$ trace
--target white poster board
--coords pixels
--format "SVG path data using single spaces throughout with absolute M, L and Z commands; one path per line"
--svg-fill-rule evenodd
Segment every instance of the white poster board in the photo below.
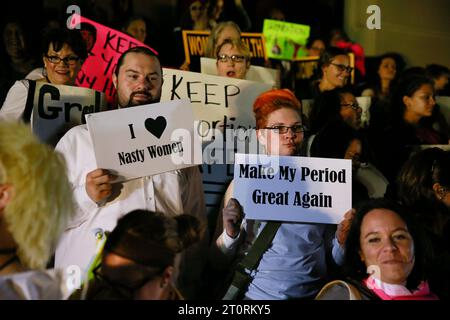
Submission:
M 188 100 L 179 100 L 116 110 L 87 115 L 87 124 L 93 143 L 97 163 L 97 167 L 110 170 L 120 178 L 116 181 L 127 180 L 144 176 L 152 175 L 201 164 L 201 146 L 198 136 L 194 134 L 195 124 L 192 109 Z
M 256 145 L 255 122 L 252 109 L 255 99 L 262 93 L 271 89 L 271 85 L 252 81 L 221 77 L 171 69 L 163 69 L 164 80 L 161 101 L 168 101 L 178 99 L 190 99 L 193 108 L 195 120 L 199 120 L 197 130 L 202 140 L 203 152 L 203 164 L 202 169 L 205 198 L 208 214 L 218 208 L 229 183 L 233 179 L 234 145 L 235 141 L 239 151 L 238 138 L 234 139 L 227 138 L 227 133 L 236 133 L 252 147 Z M 231 129 L 240 129 L 237 131 L 224 133 L 224 128 Z M 230 152 L 223 152 L 224 148 Z
M 42 141 L 51 145 L 55 146 L 62 136 L 72 127 L 85 123 L 85 114 L 100 112 L 107 109 L 107 104 L 105 94 L 91 89 L 72 86 L 60 85 L 55 85 L 41 82 L 29 81 L 30 85 L 29 96 L 26 109 L 32 110 L 31 123 L 31 127 L 34 134 Z
M 244 209 L 246 219 L 318 223 L 338 224 L 342 219 L 345 213 L 352 208 L 352 171 L 351 160 L 315 158 L 236 154 L 234 177 L 234 196 L 240 203 Z
M 275 69 L 262 67 L 260 66 L 251 65 L 246 75 L 246 80 L 266 83 L 270 85 L 274 88 L 280 88 L 280 71 Z M 217 75 L 216 60 L 211 58 L 203 57 L 200 58 L 201 68 L 201 72 L 205 74 L 213 75 Z

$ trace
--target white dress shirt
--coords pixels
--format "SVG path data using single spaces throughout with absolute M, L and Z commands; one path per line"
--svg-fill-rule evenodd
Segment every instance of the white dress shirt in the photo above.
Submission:
M 64 233 L 57 247 L 55 259 L 55 267 L 65 268 L 72 265 L 78 266 L 84 274 L 99 250 L 99 244 L 104 241 L 104 231 L 112 231 L 116 225 L 118 219 L 133 210 L 140 209 L 160 212 L 172 217 L 185 213 L 195 216 L 207 225 L 207 221 L 201 175 L 197 166 L 136 179 L 119 184 L 113 184 L 113 192 L 118 194 L 115 198 L 101 205 L 97 205 L 88 195 L 85 188 L 86 175 L 97 168 L 92 141 L 86 125 L 81 125 L 73 128 L 66 133 L 56 146 L 56 150 L 63 154 L 66 160 L 69 180 L 72 185 L 76 207 L 76 214 Z M 205 237 L 204 241 L 189 248 L 181 255 L 180 273 L 177 285 L 184 295 L 189 298 L 192 286 L 198 283 L 206 257 L 208 239 Z

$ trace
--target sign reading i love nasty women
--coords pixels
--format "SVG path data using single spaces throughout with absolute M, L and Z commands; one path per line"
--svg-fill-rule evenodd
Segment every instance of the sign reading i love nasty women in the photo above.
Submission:
M 88 129 L 92 139 L 97 163 L 97 167 L 107 169 L 119 176 L 118 181 L 129 180 L 135 178 L 157 174 L 197 165 L 202 163 L 201 144 L 198 136 L 194 134 L 194 119 L 191 105 L 187 99 L 166 102 L 114 110 L 86 116 Z
M 247 219 L 337 224 L 342 220 L 344 214 L 352 208 L 352 169 L 350 160 L 283 156 L 271 156 L 251 154 L 236 154 L 234 173 L 234 196 L 244 208 Z

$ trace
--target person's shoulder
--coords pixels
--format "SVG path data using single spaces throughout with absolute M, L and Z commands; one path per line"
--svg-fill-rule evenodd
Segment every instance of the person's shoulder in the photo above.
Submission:
M 334 281 L 327 283 L 320 291 L 317 295 L 315 299 L 318 300 L 361 300 L 361 295 L 358 289 L 353 285 L 345 281 L 341 280 L 334 280 Z

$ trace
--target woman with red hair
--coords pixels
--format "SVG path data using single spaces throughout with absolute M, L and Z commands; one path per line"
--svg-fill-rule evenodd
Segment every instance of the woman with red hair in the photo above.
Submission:
M 343 252 L 340 246 L 343 242 L 341 232 L 336 233 L 339 241 L 335 238 L 336 226 L 321 224 L 283 222 L 277 230 L 272 242 L 262 255 L 259 264 L 255 269 L 250 271 L 251 280 L 247 288 L 243 289 L 244 298 L 253 300 L 296 299 L 312 298 L 318 291 L 328 276 L 326 258 L 333 257 L 334 263 L 341 264 Z M 277 156 L 298 156 L 299 147 L 304 137 L 305 128 L 302 122 L 301 109 L 301 103 L 290 90 L 284 89 L 267 91 L 260 95 L 254 103 L 253 109 L 256 121 L 258 141 L 264 146 L 268 155 Z M 224 263 L 219 263 L 222 267 L 229 268 L 229 263 L 238 253 L 244 253 L 248 247 L 264 228 L 267 222 L 262 222 L 244 219 L 244 209 L 235 198 L 231 198 L 233 187 L 232 181 L 224 197 L 225 206 L 222 212 L 222 224 L 217 228 L 221 233 L 217 238 L 215 244 L 225 259 Z M 345 219 L 338 230 L 342 230 L 349 221 Z

